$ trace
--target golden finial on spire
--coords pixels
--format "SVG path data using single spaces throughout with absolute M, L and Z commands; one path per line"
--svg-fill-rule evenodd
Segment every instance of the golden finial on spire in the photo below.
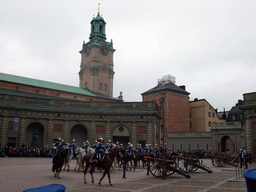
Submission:
M 99 12 L 100 8 L 100 4 L 102 3 L 98 3 L 98 15 L 100 15 L 100 10 Z

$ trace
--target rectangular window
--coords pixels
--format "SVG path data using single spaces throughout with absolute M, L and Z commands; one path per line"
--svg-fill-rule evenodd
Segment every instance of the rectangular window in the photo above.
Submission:
M 9 121 L 8 129 L 9 128 L 11 130 L 13 130 L 13 121 Z
M 209 121 L 209 125 L 211 128 L 212 124 L 211 121 Z
M 208 112 L 208 116 L 211 117 L 211 112 Z
M 234 120 L 236 120 L 236 116 L 234 114 L 232 117 L 232 120 L 236 121 Z
M 138 126 L 138 133 L 143 134 L 147 133 L 146 132 L 146 126 Z
M 96 133 L 104 133 L 104 126 L 100 125 L 97 125 L 96 128 Z
M 62 124 L 54 124 L 53 130 L 55 131 L 53 132 L 62 132 Z
M 212 113 L 212 117 L 215 118 L 215 113 Z

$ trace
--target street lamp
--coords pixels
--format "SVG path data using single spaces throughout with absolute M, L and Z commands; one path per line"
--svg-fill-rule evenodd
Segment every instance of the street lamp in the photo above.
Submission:
M 165 110 L 164 106 L 165 98 L 165 93 L 163 93 L 162 92 L 161 97 L 159 101 L 160 101 L 160 105 L 163 118 L 162 120 L 163 134 L 163 150 L 164 148 L 165 139 L 164 141 L 165 134 Z M 164 169 L 166 168 L 165 163 L 165 151 L 163 154 L 163 173 L 162 178 L 165 179 L 166 170 Z

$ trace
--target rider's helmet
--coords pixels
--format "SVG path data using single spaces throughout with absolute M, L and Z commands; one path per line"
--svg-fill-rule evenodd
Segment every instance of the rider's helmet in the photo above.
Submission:
M 128 141 L 128 145 L 131 145 L 130 141 L 129 143 Z
M 119 144 L 118 140 L 116 143 L 117 144 Z
M 103 138 L 99 138 L 99 141 L 102 142 L 103 142 Z
M 61 141 L 64 142 L 64 140 Z
M 61 141 L 61 138 L 59 136 L 58 140 Z
M 98 143 L 97 139 L 96 141 L 95 139 L 95 143 Z
M 157 147 L 157 144 L 154 145 Z
M 73 139 L 73 142 L 75 142 L 75 139 Z
M 111 140 L 108 140 L 109 143 L 111 143 Z
M 89 144 L 89 141 L 88 140 L 84 143 Z

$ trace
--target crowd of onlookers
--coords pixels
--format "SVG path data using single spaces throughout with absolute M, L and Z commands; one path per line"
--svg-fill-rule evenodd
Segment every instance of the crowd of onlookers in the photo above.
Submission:
M 7 147 L 0 146 L 0 157 L 51 157 L 51 155 L 49 150 L 47 147 L 41 148 L 35 147 L 21 146 L 15 146 L 17 147 L 8 146 L 10 147 L 6 146 Z

